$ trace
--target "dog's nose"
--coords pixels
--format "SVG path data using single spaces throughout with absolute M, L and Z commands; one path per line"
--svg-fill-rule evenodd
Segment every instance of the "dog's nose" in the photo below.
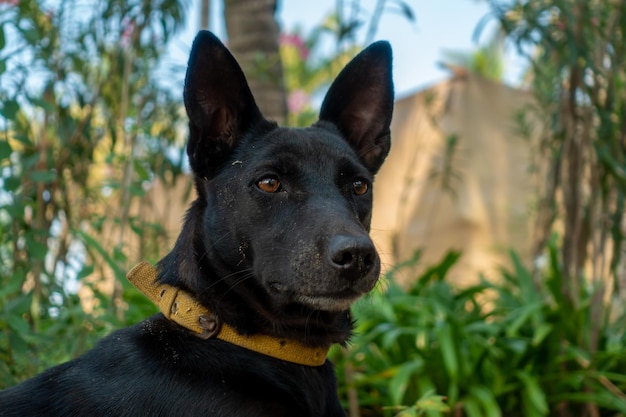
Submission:
M 376 263 L 377 256 L 375 248 L 369 237 L 363 236 L 356 236 L 336 235 L 331 240 L 329 244 L 329 255 L 330 261 L 333 267 L 340 270 L 341 274 L 351 280 L 355 280 L 367 274 Z

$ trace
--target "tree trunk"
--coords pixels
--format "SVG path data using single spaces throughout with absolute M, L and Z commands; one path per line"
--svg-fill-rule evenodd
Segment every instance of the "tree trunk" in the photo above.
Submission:
M 265 116 L 281 124 L 285 122 L 287 113 L 286 98 L 279 49 L 279 28 L 274 17 L 276 10 L 276 0 L 224 0 L 224 7 L 225 21 L 228 34 L 228 47 L 239 62 L 248 80 L 250 87 L 260 109 Z
M 201 0 L 200 3 L 200 22 L 199 22 L 201 31 L 202 30 L 208 30 L 209 28 L 210 16 L 210 0 Z

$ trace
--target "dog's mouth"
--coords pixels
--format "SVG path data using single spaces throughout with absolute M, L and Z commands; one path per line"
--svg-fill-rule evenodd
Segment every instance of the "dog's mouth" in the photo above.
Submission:
M 317 295 L 299 294 L 294 297 L 296 302 L 305 306 L 310 309 L 323 311 L 336 312 L 347 310 L 355 301 L 363 295 L 352 292 L 348 293 L 345 293 L 324 295 L 319 294 Z
M 332 289 L 328 288 L 324 290 L 320 288 L 295 289 L 278 281 L 272 281 L 268 283 L 270 293 L 282 304 L 299 304 L 311 310 L 318 311 L 338 312 L 347 310 L 356 301 L 372 289 L 376 283 L 377 279 L 364 280 L 358 285 L 340 285 Z
M 336 312 L 347 310 L 355 301 L 365 294 L 352 288 L 347 288 L 334 292 L 329 292 L 311 293 L 291 291 L 284 287 L 278 283 L 271 283 L 270 286 L 272 292 L 280 294 L 289 298 L 289 303 L 296 303 L 304 306 L 311 310 L 321 311 Z

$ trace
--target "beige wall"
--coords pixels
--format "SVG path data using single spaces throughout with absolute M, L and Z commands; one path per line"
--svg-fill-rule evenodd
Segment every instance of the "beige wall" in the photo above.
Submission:
M 452 279 L 461 282 L 477 279 L 480 271 L 492 276 L 495 268 L 506 262 L 508 248 L 513 248 L 526 258 L 530 256 L 530 227 L 533 192 L 533 178 L 530 174 L 529 140 L 519 135 L 514 116 L 532 102 L 529 94 L 468 74 L 460 74 L 450 80 L 397 101 L 392 126 L 392 146 L 390 154 L 375 182 L 373 234 L 386 266 L 408 259 L 418 247 L 422 249 L 421 267 L 439 260 L 450 249 L 461 250 L 464 255 L 452 272 Z M 455 134 L 457 141 L 452 158 L 446 157 L 446 139 Z M 451 172 L 447 187 L 442 187 L 445 172 Z M 413 272 L 405 272 L 400 278 L 410 280 Z

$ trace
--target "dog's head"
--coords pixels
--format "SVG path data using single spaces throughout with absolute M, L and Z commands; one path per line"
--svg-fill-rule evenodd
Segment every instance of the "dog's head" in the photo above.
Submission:
M 363 51 L 348 64 L 333 82 L 323 102 L 318 123 L 306 129 L 282 128 L 264 118 L 258 108 L 239 65 L 218 39 L 208 32 L 201 32 L 194 42 L 187 72 L 184 94 L 185 104 L 190 121 L 190 135 L 187 150 L 198 193 L 197 205 L 202 207 L 202 233 L 194 246 L 199 262 L 206 263 L 233 292 L 255 306 L 255 311 L 272 317 L 285 316 L 298 309 L 335 312 L 346 310 L 353 301 L 374 287 L 380 271 L 380 260 L 368 235 L 371 216 L 373 178 L 389 151 L 393 95 L 390 46 L 385 42 L 375 43 Z

